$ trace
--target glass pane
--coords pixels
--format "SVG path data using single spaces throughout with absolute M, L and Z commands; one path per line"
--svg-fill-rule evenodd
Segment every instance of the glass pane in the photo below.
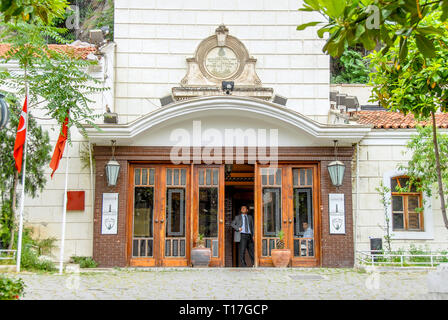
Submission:
M 419 208 L 419 196 L 408 196 L 408 210 L 411 211 L 416 211 L 417 208 Z
M 146 169 L 142 169 L 142 180 L 141 184 L 143 185 L 147 185 L 148 183 L 148 170 Z
M 185 256 L 185 240 L 181 239 L 180 242 L 180 256 L 183 256 L 181 257 Z
M 269 185 L 274 185 L 274 172 L 271 171 L 269 177 Z
M 199 185 L 204 185 L 204 170 L 199 170 Z
M 392 220 L 393 225 L 393 229 L 396 230 L 400 229 L 404 229 L 404 223 L 403 214 L 401 213 L 394 213 L 393 216 L 393 222 Z
M 304 169 L 300 169 L 300 185 L 306 185 L 306 179 L 305 181 L 306 176 L 305 178 L 306 170 Z
M 211 240 L 210 239 L 206 239 L 205 242 L 205 247 L 207 248 L 211 248 L 212 244 Z
M 312 169 L 307 169 L 307 185 L 311 186 L 313 183 Z
M 147 256 L 153 256 L 153 240 L 147 240 Z
M 213 185 L 219 185 L 219 170 L 217 169 L 216 168 L 213 172 Z
M 175 169 L 173 170 L 174 172 L 174 180 L 173 185 L 177 185 L 181 184 L 179 182 L 179 169 Z
M 262 185 L 267 185 L 267 175 L 263 173 L 264 169 L 262 172 Z
M 397 191 L 396 187 L 398 186 L 397 180 L 396 178 L 392 178 L 391 181 L 391 192 L 395 192 Z
M 144 240 L 140 240 L 140 256 L 146 256 L 146 241 Z
M 280 203 L 281 199 L 281 188 L 264 188 L 263 191 L 263 237 L 276 237 L 277 233 L 281 230 L 281 207 Z
M 420 229 L 419 213 L 409 213 L 408 218 L 409 218 L 408 223 L 409 221 L 409 229 Z
M 293 172 L 293 185 L 296 186 L 299 184 L 299 171 L 298 169 L 294 169 Z
M 281 169 L 278 169 L 276 172 L 276 183 L 274 184 L 278 185 L 281 185 L 281 177 L 282 173 Z
M 266 256 L 268 255 L 267 240 L 268 239 L 263 239 L 262 242 L 262 256 Z
M 408 188 L 409 178 L 400 178 L 398 179 L 401 186 L 401 188 Z
M 134 237 L 153 237 L 153 220 L 154 198 L 154 187 L 135 187 L 134 208 Z
M 178 240 L 176 239 L 171 240 L 173 241 L 173 251 L 172 255 L 176 257 L 176 255 L 177 257 L 179 252 L 178 251 L 179 247 L 178 244 Z
M 139 248 L 138 243 L 138 239 L 134 239 L 133 242 L 133 256 L 137 257 L 138 255 L 138 250 Z
M 416 185 L 414 184 L 412 184 L 410 190 L 410 192 L 418 192 L 417 189 Z
M 212 256 L 214 257 L 218 257 L 219 255 L 219 241 L 217 240 L 213 240 L 212 252 Z
M 218 192 L 218 188 L 199 188 L 199 205 L 198 209 L 199 219 L 199 233 L 203 235 L 208 238 L 213 238 L 218 237 L 218 199 L 219 197 Z
M 295 239 L 294 242 L 294 256 L 300 256 L 300 240 Z
M 272 239 L 270 239 L 269 242 L 269 257 L 271 254 L 271 250 L 276 248 L 275 244 L 276 240 Z
M 165 256 L 171 256 L 171 240 L 166 240 L 165 243 Z
M 141 170 L 139 169 L 135 169 L 135 185 L 140 185 L 141 183 L 141 178 L 140 174 Z
M 403 211 L 403 197 L 401 196 L 392 196 L 392 203 L 393 211 Z
M 312 196 L 311 189 L 294 189 L 294 237 L 314 238 L 313 223 Z
M 149 185 L 154 185 L 155 174 L 155 170 L 154 169 L 150 169 L 149 174 L 150 172 L 149 177 Z
M 167 173 L 166 182 L 167 185 L 172 185 L 172 169 L 167 169 Z
M 182 169 L 181 172 L 181 185 L 184 185 L 182 186 L 186 185 L 186 169 Z
M 185 189 L 167 189 L 167 197 L 166 220 L 166 237 L 185 237 Z
M 211 178 L 212 180 L 211 173 L 211 169 L 207 169 L 206 172 L 206 185 L 211 185 Z

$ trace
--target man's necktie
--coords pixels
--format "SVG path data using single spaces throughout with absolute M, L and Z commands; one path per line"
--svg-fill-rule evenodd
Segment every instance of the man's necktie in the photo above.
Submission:
M 249 233 L 248 222 L 247 215 L 245 215 L 247 214 L 243 215 L 245 224 L 245 228 L 244 232 L 246 233 Z

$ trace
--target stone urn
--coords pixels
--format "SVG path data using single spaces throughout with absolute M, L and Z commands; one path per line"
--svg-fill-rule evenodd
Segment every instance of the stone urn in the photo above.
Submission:
M 279 268 L 283 268 L 287 267 L 290 261 L 291 255 L 291 250 L 289 249 L 272 249 L 271 251 L 271 255 L 274 266 Z
M 211 250 L 210 248 L 200 247 L 196 247 L 192 249 L 191 254 L 191 263 L 193 267 L 208 267 L 211 259 Z

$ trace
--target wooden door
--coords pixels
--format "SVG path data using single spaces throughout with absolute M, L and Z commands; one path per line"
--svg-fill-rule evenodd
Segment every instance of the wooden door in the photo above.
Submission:
M 287 167 L 280 165 L 276 168 L 272 168 L 261 166 L 257 166 L 259 171 L 259 177 L 256 182 L 257 208 L 255 216 L 256 232 L 255 236 L 256 240 L 256 254 L 259 266 L 272 266 L 271 250 L 276 248 L 279 237 L 279 232 L 282 231 L 287 235 L 289 226 L 287 219 L 288 206 L 287 195 L 287 190 L 284 186 L 284 181 L 287 180 Z M 289 247 L 288 239 L 286 236 L 285 241 L 285 247 Z
M 210 266 L 220 267 L 224 266 L 225 251 L 224 234 L 224 215 L 225 193 L 225 177 L 224 166 L 201 166 L 194 166 L 193 187 L 193 243 L 195 244 L 199 234 L 203 235 L 206 247 L 211 249 L 212 254 Z
M 130 266 L 188 266 L 190 247 L 190 168 L 186 166 L 146 165 L 131 165 L 128 216 L 128 260 Z
M 158 218 L 160 246 L 160 266 L 188 266 L 189 263 L 191 242 L 190 237 L 190 166 L 164 166 L 161 176 L 161 197 L 160 199 L 161 207 Z
M 271 250 L 277 248 L 278 233 L 283 230 L 285 237 L 285 248 L 291 249 L 291 266 L 315 266 L 319 265 L 320 247 L 320 222 L 317 208 L 319 208 L 319 199 L 318 194 L 319 186 L 317 172 L 318 166 L 313 164 L 294 165 L 286 164 L 279 164 L 277 168 L 270 168 L 260 165 L 256 167 L 260 175 L 256 181 L 256 212 L 255 216 L 256 230 L 256 254 L 260 266 L 272 266 Z
M 154 221 L 156 220 L 160 205 L 158 199 L 161 197 L 159 185 L 160 183 L 159 179 L 161 167 L 156 166 L 149 166 L 139 165 L 130 167 L 130 179 L 128 215 L 128 258 L 130 266 L 158 266 L 160 251 L 159 231 L 158 224 Z
M 289 237 L 290 248 L 292 252 L 292 266 L 318 266 L 320 254 L 320 230 L 319 201 L 318 193 L 320 186 L 317 173 L 318 169 L 317 165 L 290 166 L 292 178 L 291 189 L 291 203 L 288 220 L 290 224 L 288 237 Z

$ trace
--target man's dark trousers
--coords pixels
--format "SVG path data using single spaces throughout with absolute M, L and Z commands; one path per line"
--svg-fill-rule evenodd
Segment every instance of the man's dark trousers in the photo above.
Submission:
M 239 246 L 239 251 L 240 265 L 241 267 L 245 267 L 247 266 L 245 262 L 245 252 L 247 248 L 249 255 L 253 265 L 254 261 L 254 243 L 252 237 L 252 235 L 250 234 L 241 233 L 241 238 Z

